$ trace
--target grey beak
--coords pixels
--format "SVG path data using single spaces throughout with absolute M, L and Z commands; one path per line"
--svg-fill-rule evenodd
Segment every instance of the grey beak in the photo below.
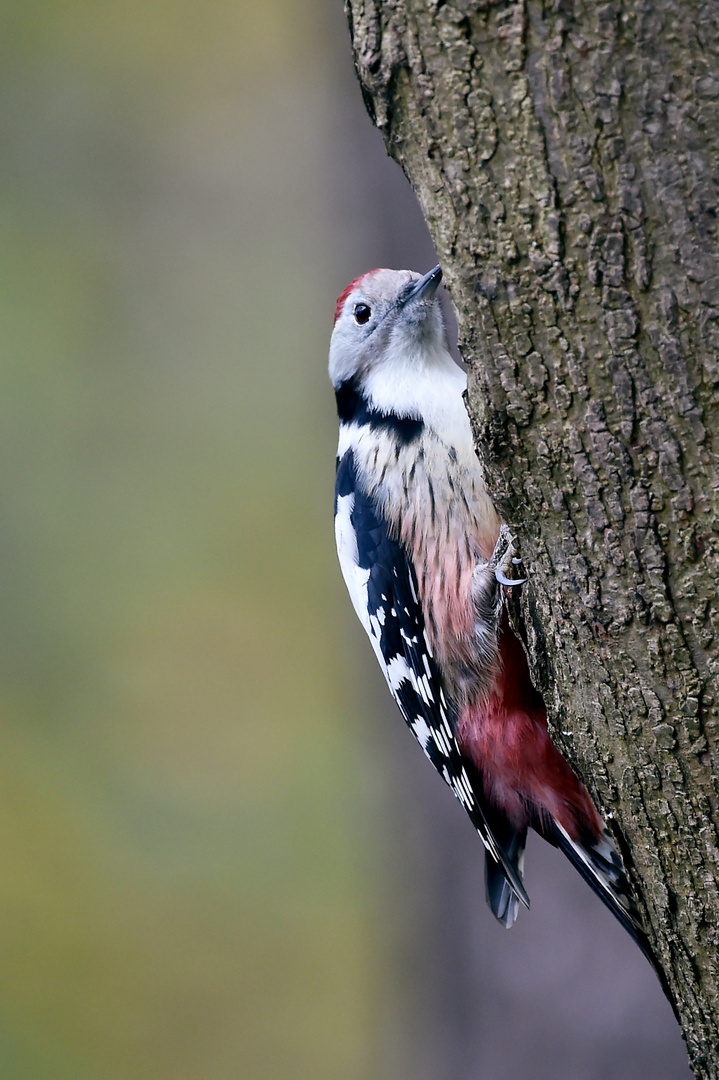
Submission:
M 423 299 L 429 299 L 434 295 L 439 285 L 442 278 L 442 271 L 439 264 L 431 270 L 417 281 L 405 299 L 405 303 Z

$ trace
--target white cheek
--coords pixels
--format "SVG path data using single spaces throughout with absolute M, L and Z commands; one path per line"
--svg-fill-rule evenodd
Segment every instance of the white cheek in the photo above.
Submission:
M 357 326 L 351 317 L 343 316 L 335 326 L 330 343 L 329 360 L 329 374 L 334 387 L 351 378 L 357 372 L 357 357 L 364 343 L 366 336 L 361 327 Z

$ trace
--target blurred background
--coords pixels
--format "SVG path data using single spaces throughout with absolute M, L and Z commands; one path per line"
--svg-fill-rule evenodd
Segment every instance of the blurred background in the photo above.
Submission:
M 335 0 L 161 0 L 149 5 L 130 0 L 6 0 L 2 15 L 0 82 L 0 459 L 0 1074 L 8 1080 L 445 1080 L 605 1080 L 688 1078 L 679 1032 L 648 964 L 574 873 L 540 841 L 530 846 L 527 878 L 534 906 L 507 935 L 484 907 L 481 846 L 458 805 L 429 768 L 391 703 L 335 567 L 331 515 L 336 421 L 325 369 L 334 300 L 347 281 L 377 264 L 429 269 L 434 254 L 411 192 L 363 111 L 341 7 Z

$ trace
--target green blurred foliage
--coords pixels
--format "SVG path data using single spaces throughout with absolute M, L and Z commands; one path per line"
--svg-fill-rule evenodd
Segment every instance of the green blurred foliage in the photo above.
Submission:
M 343 664 L 335 641 L 341 606 L 330 528 L 334 427 L 325 363 L 333 281 L 323 160 L 333 92 L 328 5 L 324 0 L 136 3 L 15 0 L 4 5 L 0 59 L 0 331 L 1 585 L 0 662 L 0 1074 L 10 1079 L 355 1078 L 367 1076 L 373 1048 L 372 981 L 379 978 L 364 875 L 350 813 L 358 795 L 352 771 L 351 727 L 333 675 Z

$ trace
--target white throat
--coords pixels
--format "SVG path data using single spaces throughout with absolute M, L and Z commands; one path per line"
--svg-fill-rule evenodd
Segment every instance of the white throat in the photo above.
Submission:
M 433 347 L 408 347 L 394 351 L 391 361 L 383 363 L 367 373 L 363 387 L 370 404 L 382 412 L 423 419 L 426 426 L 442 437 L 461 442 L 466 436 L 471 445 L 471 433 L 468 417 L 462 396 L 467 386 L 466 376 L 443 346 L 439 342 Z

